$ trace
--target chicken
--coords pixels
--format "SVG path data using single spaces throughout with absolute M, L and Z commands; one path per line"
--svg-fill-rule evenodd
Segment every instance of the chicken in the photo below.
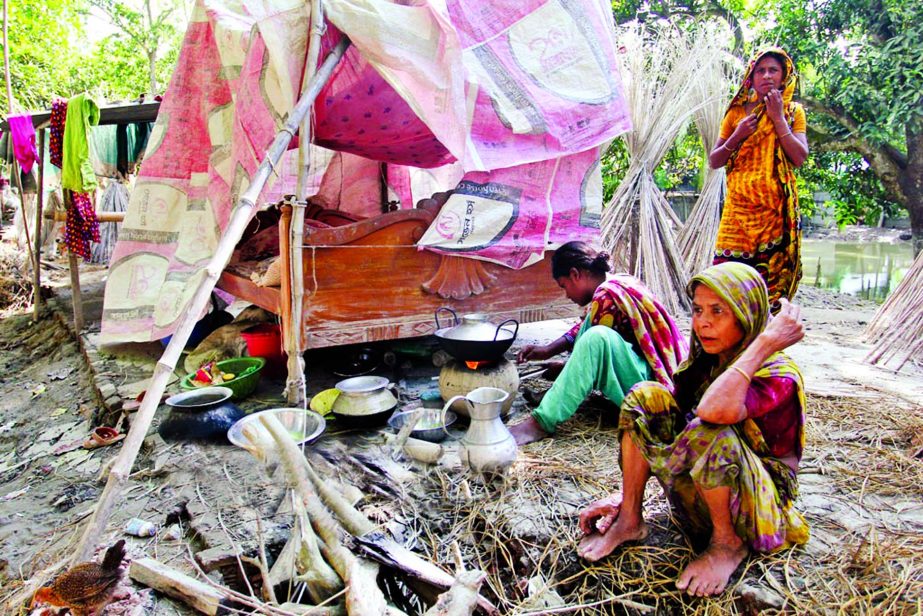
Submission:
M 60 575 L 50 584 L 39 589 L 32 598 L 32 605 L 42 602 L 58 607 L 68 607 L 73 616 L 97 616 L 110 601 L 117 585 L 121 579 L 124 571 L 121 567 L 121 562 L 125 555 L 125 540 L 120 540 L 107 550 L 101 563 L 87 562 L 77 564 Z

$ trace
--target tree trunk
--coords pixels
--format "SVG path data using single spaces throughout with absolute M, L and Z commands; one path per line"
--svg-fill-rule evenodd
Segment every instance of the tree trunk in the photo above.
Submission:
M 905 128 L 907 148 L 907 164 L 898 178 L 906 200 L 903 204 L 908 211 L 910 218 L 914 256 L 919 255 L 923 249 L 923 122 L 917 121 L 910 121 Z
M 907 178 L 906 182 L 902 182 L 904 185 L 904 191 L 909 199 L 906 205 L 909 214 L 912 237 L 912 244 L 915 258 L 923 251 L 923 173 L 917 173 L 915 178 Z

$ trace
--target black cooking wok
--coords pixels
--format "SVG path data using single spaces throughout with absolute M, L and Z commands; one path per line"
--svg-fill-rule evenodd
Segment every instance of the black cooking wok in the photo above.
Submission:
M 496 326 L 489 322 L 485 314 L 468 314 L 463 316 L 460 322 L 456 313 L 451 308 L 441 307 L 435 311 L 436 328 L 435 335 L 444 350 L 459 361 L 495 361 L 500 359 L 516 339 L 519 323 L 514 319 L 509 319 Z M 452 315 L 455 323 L 452 327 L 441 327 L 439 320 L 439 311 L 447 311 Z M 515 328 L 503 327 L 509 323 L 515 324 Z

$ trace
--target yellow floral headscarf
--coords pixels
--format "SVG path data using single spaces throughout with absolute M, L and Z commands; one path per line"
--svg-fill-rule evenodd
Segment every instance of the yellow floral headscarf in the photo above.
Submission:
M 784 59 L 783 66 L 784 72 L 782 90 L 783 106 L 787 109 L 792 101 L 796 88 L 798 76 L 795 70 L 794 64 L 789 55 L 782 49 L 778 47 L 771 47 L 760 50 L 749 62 L 741 85 L 729 104 L 729 108 L 735 105 L 742 105 L 748 102 L 755 102 L 759 105 L 756 111 L 760 113 L 763 108 L 763 102 L 756 99 L 756 94 L 752 86 L 752 73 L 759 61 L 765 56 L 770 53 L 780 56 Z

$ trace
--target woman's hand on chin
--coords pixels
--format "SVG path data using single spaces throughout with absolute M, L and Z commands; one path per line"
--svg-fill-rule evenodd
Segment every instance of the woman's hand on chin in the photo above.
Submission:
M 799 306 L 791 304 L 787 299 L 780 299 L 781 308 L 777 315 L 771 318 L 766 328 L 759 336 L 772 352 L 780 351 L 802 340 L 804 336 L 804 330 Z

